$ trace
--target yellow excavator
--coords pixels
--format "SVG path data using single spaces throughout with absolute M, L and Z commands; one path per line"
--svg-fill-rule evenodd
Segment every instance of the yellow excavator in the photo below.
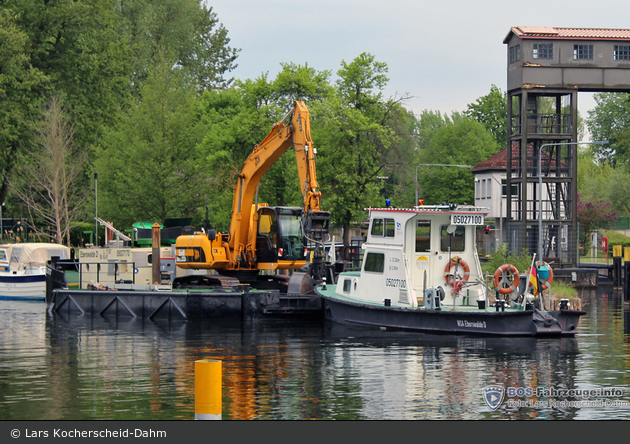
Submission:
M 257 282 L 269 281 L 269 277 L 261 279 L 261 270 L 298 270 L 306 265 L 307 258 L 311 256 L 308 279 L 321 280 L 324 272 L 323 243 L 329 234 L 330 212 L 320 210 L 321 193 L 316 178 L 315 157 L 316 153 L 310 132 L 310 118 L 308 110 L 303 101 L 296 101 L 293 108 L 281 121 L 274 124 L 270 133 L 257 145 L 246 160 L 237 180 L 234 193 L 229 233 L 217 233 L 213 228 L 202 234 L 178 236 L 175 246 L 177 266 L 184 269 L 215 269 L 220 276 L 235 278 L 240 282 L 253 285 Z M 265 173 L 291 146 L 295 151 L 303 200 L 303 207 L 270 206 L 264 203 L 258 203 L 258 184 Z M 219 279 L 204 275 L 180 277 L 174 283 L 175 287 L 194 286 L 195 282 L 203 284 Z M 277 282 L 284 281 L 286 286 L 289 278 L 277 277 Z M 303 281 L 292 285 L 305 290 Z M 300 273 L 294 273 L 299 280 L 306 281 Z M 314 247 L 312 255 L 308 250 L 309 244 Z

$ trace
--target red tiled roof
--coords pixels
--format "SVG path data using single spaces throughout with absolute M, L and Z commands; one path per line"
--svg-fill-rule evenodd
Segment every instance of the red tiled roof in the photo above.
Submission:
M 484 170 L 501 170 L 505 171 L 507 166 L 507 147 L 506 147 L 488 159 L 474 166 L 470 171 L 473 172 L 480 172 Z M 533 143 L 529 142 L 527 147 L 528 155 L 527 167 L 530 168 L 537 165 L 534 154 L 534 148 Z M 513 141 L 512 164 L 512 170 L 518 167 L 518 156 L 520 156 L 518 145 Z M 543 151 L 542 155 L 544 160 L 543 160 L 542 165 L 549 164 L 549 153 Z M 556 167 L 556 160 L 552 158 L 551 161 L 551 166 Z M 561 165 L 565 165 L 563 161 Z
M 474 166 L 471 170 L 471 172 L 488 169 L 498 169 L 505 170 L 507 163 L 507 147 L 506 147 L 488 159 Z
M 504 43 L 507 43 L 512 33 L 523 39 L 555 39 L 574 40 L 578 39 L 583 40 L 630 40 L 630 29 L 598 28 L 579 28 L 557 27 L 514 26 L 504 39 Z

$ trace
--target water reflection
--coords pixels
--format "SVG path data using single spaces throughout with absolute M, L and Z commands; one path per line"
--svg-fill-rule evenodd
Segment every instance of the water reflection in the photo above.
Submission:
M 630 408 L 611 407 L 540 407 L 551 402 L 577 399 L 546 395 L 509 398 L 494 411 L 483 401 L 482 388 L 493 384 L 506 388 L 588 389 L 606 387 L 629 387 L 629 358 L 628 309 L 619 293 L 601 290 L 583 292 L 583 307 L 589 312 L 582 320 L 576 338 L 551 339 L 471 337 L 357 329 L 316 321 L 247 320 L 176 322 L 111 317 L 47 314 L 43 303 L 8 302 L 0 307 L 0 419 L 174 419 L 189 420 L 194 418 L 194 361 L 209 358 L 223 360 L 223 419 L 263 419 L 579 419 L 630 418 Z M 506 401 L 527 401 L 529 405 L 515 405 Z M 627 391 L 621 399 L 630 402 Z

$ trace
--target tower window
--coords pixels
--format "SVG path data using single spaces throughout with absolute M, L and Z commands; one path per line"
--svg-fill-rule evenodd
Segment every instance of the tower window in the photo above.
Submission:
M 540 43 L 536 44 L 536 42 L 533 46 L 533 59 L 553 59 L 553 43 Z
M 574 60 L 593 60 L 593 45 L 574 45 L 574 52 L 573 56 Z
M 509 48 L 509 63 L 513 63 L 519 61 L 520 59 L 520 45 L 516 45 Z
M 614 45 L 614 60 L 630 60 L 630 45 Z

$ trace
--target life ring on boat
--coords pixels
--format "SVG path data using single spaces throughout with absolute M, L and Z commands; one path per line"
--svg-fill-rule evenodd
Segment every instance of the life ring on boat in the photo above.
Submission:
M 515 266 L 509 264 L 505 264 L 496 269 L 494 275 L 494 279 L 493 281 L 495 288 L 499 288 L 499 293 L 504 295 L 509 294 L 515 291 L 519 284 L 520 278 L 519 273 Z M 503 287 L 503 284 L 510 284 L 510 287 Z
M 462 258 L 456 257 L 451 259 L 451 260 L 447 265 L 445 269 L 445 275 L 446 285 L 450 285 L 454 286 L 455 282 L 455 276 L 450 272 L 451 268 L 459 266 L 463 268 L 464 272 L 463 279 L 464 281 L 468 281 L 470 276 L 470 268 L 466 262 Z
M 549 277 L 545 279 L 542 279 L 538 278 L 539 282 L 541 283 L 542 289 L 543 290 L 548 290 L 550 287 L 553 280 L 553 269 L 545 262 L 537 262 L 536 265 L 538 269 L 538 266 L 547 266 L 549 270 Z M 530 281 L 529 285 L 530 287 L 534 285 Z

